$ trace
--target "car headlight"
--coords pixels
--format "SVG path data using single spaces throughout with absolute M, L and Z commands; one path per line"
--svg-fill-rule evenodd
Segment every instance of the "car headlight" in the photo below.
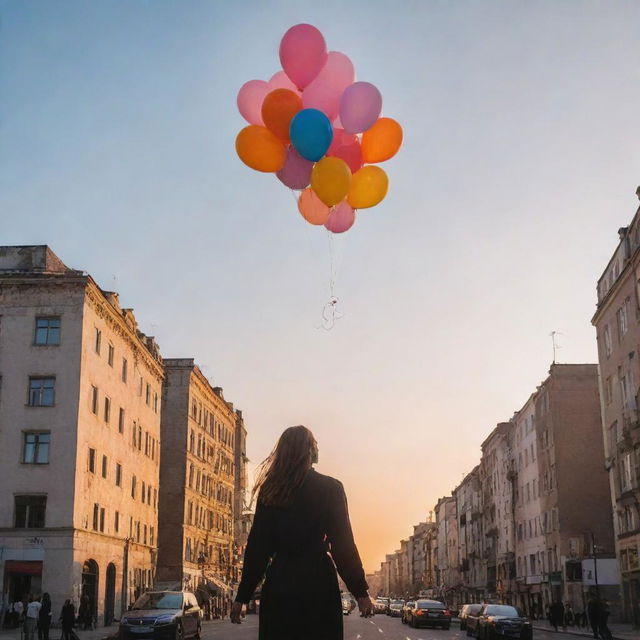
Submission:
M 176 615 L 172 614 L 164 614 L 159 616 L 158 616 L 155 621 L 156 626 L 157 625 L 164 624 L 168 624 L 174 621 Z

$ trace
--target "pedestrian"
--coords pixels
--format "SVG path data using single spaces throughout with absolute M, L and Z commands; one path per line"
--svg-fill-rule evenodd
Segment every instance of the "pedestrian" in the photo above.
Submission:
M 256 510 L 245 552 L 242 577 L 231 613 L 231 623 L 241 624 L 242 606 L 250 601 L 266 570 L 266 577 L 262 586 L 259 619 L 259 640 L 343 640 L 343 617 L 336 568 L 349 590 L 357 598 L 361 616 L 370 617 L 373 612 L 362 565 L 352 534 L 344 488 L 338 480 L 318 473 L 312 467 L 318 460 L 318 446 L 313 434 L 304 425 L 285 429 L 273 451 L 260 467 L 253 493 L 257 498 Z
M 80 627 L 84 630 L 88 630 L 92 629 L 93 617 L 93 613 L 89 597 L 85 594 L 86 595 L 81 596 L 80 604 L 78 610 L 78 620 Z
M 570 603 L 566 602 L 564 609 L 564 625 L 565 631 L 567 626 L 574 626 L 574 613 Z
M 41 604 L 38 599 L 34 597 L 29 597 L 30 601 L 27 606 L 25 614 L 24 628 L 25 634 L 25 640 L 34 640 L 41 607 Z
M 564 624 L 564 606 L 560 600 L 555 600 L 550 607 L 550 618 L 551 626 L 553 626 L 556 633 L 558 630 L 558 626 Z
M 595 639 L 599 638 L 599 620 L 600 604 L 599 600 L 596 595 L 592 593 L 587 604 L 587 613 L 589 620 L 589 622 L 593 632 L 593 636 Z
M 23 621 L 24 611 L 24 605 L 22 600 L 16 600 L 13 604 L 12 610 L 13 614 L 12 618 L 13 624 L 13 628 L 17 628 L 21 625 Z
M 610 630 L 607 624 L 610 613 L 610 607 L 607 599 L 603 598 L 600 603 L 598 625 L 598 629 L 600 636 L 603 640 L 612 640 L 612 635 Z
M 75 608 L 70 599 L 66 599 L 60 613 L 59 621 L 61 622 L 62 632 L 61 640 L 72 640 L 73 628 L 75 621 Z
M 49 593 L 44 592 L 41 602 L 41 607 L 39 611 L 38 622 L 38 640 L 49 640 L 49 631 L 51 623 L 51 601 Z

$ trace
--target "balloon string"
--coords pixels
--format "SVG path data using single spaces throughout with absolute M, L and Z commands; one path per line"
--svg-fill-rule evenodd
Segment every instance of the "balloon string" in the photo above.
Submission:
M 342 318 L 344 314 L 340 312 L 337 308 L 339 300 L 335 295 L 336 273 L 336 267 L 335 263 L 333 234 L 328 231 L 330 248 L 330 277 L 329 281 L 330 297 L 324 306 L 322 312 L 322 321 L 321 328 L 327 331 L 331 330 L 335 325 L 336 321 Z

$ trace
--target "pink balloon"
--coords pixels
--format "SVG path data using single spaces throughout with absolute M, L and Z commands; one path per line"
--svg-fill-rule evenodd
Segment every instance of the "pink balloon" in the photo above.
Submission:
M 333 153 L 326 155 L 331 155 L 340 158 L 345 161 L 353 173 L 357 172 L 363 165 L 363 160 L 361 146 L 357 138 L 355 141 L 338 146 Z
M 355 221 L 355 211 L 345 200 L 333 208 L 324 226 L 330 231 L 334 233 L 341 233 L 345 232 L 351 228 Z
M 268 83 L 271 88 L 270 91 L 281 88 L 293 91 L 299 96 L 300 92 L 294 84 L 289 78 L 284 71 L 279 71 L 272 76 Z
M 300 156 L 292 145 L 287 149 L 287 156 L 283 168 L 276 173 L 279 180 L 289 188 L 298 190 L 306 188 L 310 183 L 311 173 L 314 163 Z
M 283 37 L 280 46 L 279 53 L 282 66 L 286 74 L 300 90 L 304 89 L 319 73 L 327 61 L 327 52 L 324 38 L 318 29 L 308 24 L 299 24 L 290 28 Z
M 379 91 L 373 84 L 365 82 L 356 82 L 346 88 L 341 98 L 340 104 L 339 115 L 345 131 L 352 133 L 360 133 L 369 129 L 376 121 L 380 115 L 382 108 L 382 97 Z
M 322 111 L 331 120 L 335 119 L 339 111 L 340 99 L 345 89 L 353 83 L 355 78 L 355 72 L 352 62 L 345 54 L 338 52 L 329 52 L 326 63 L 316 78 L 304 89 L 302 96 L 304 108 L 312 108 Z
M 250 80 L 243 85 L 238 92 L 237 101 L 238 108 L 241 114 L 249 123 L 264 126 L 264 124 L 261 113 L 262 106 L 265 96 L 272 90 L 268 82 L 260 80 Z
M 334 127 L 334 133 L 333 137 L 332 142 L 326 154 L 327 155 L 335 155 L 335 151 L 341 146 L 351 144 L 358 140 L 357 135 L 346 133 L 343 129 Z

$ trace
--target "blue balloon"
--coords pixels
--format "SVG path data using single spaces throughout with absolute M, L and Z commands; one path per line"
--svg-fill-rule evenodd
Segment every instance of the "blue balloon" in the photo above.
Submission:
M 333 130 L 330 122 L 326 115 L 317 109 L 303 109 L 296 114 L 290 123 L 290 139 L 297 152 L 304 158 L 310 161 L 317 162 L 323 157 L 331 144 L 333 137 Z

